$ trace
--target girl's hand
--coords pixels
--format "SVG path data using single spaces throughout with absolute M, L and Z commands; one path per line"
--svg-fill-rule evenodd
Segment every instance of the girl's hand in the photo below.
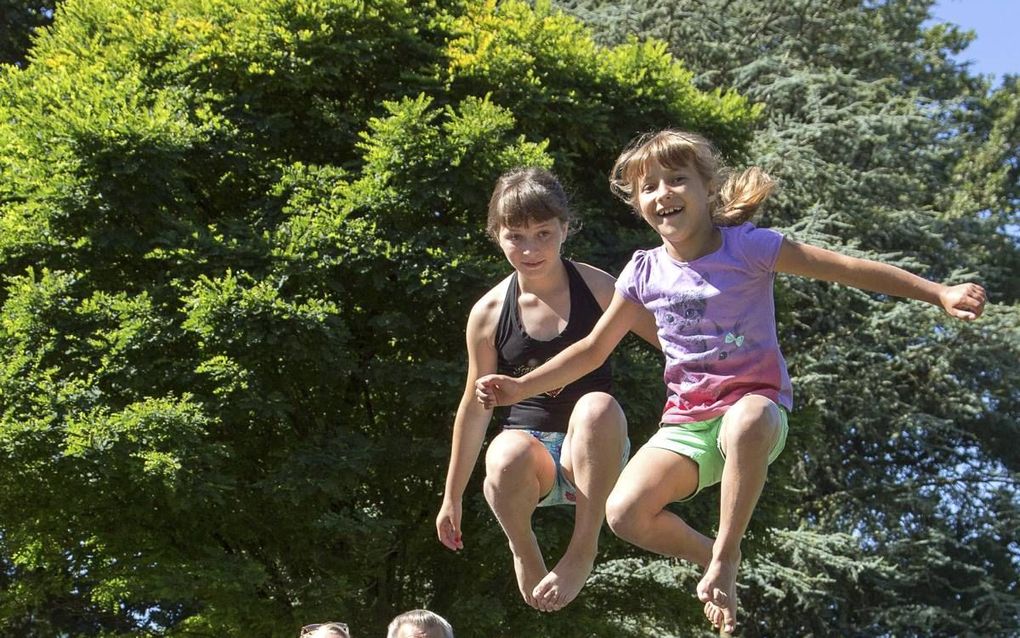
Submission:
M 436 520 L 436 526 L 439 539 L 442 544 L 448 548 L 455 551 L 463 549 L 462 537 L 460 527 L 462 508 L 460 500 L 454 502 L 445 500 L 444 501 Z
M 477 401 L 487 409 L 491 409 L 497 406 L 505 406 L 514 404 L 525 398 L 520 389 L 520 384 L 517 379 L 503 375 L 486 375 L 475 381 L 475 393 Z
M 942 307 L 950 316 L 967 321 L 971 321 L 981 316 L 986 300 L 985 290 L 979 284 L 967 283 L 954 286 L 944 286 L 939 293 L 939 301 Z

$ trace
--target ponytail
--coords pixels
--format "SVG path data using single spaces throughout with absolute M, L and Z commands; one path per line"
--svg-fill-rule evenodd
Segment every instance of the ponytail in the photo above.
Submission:
M 750 220 L 773 191 L 775 187 L 775 181 L 759 167 L 753 166 L 738 174 L 732 173 L 727 176 L 718 193 L 718 202 L 712 214 L 713 222 L 720 226 L 735 226 Z

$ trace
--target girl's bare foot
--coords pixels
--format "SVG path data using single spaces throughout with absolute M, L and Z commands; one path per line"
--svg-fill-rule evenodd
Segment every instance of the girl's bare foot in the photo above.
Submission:
M 731 633 L 735 630 L 737 610 L 736 577 L 740 559 L 739 555 L 734 560 L 724 560 L 718 557 L 713 557 L 709 564 L 703 577 L 697 586 L 697 593 L 699 600 L 706 603 L 705 612 L 708 619 L 717 628 L 721 627 L 724 632 Z
M 559 562 L 538 584 L 532 593 L 541 611 L 558 611 L 574 600 L 586 582 L 593 568 L 595 555 L 574 557 L 568 553 Z
M 704 612 L 706 616 L 715 628 L 719 628 L 723 622 L 723 614 L 722 610 L 711 602 L 706 602 L 704 608 Z

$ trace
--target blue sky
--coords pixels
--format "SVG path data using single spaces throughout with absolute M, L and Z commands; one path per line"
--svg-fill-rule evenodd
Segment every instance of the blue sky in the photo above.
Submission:
M 977 37 L 959 57 L 960 61 L 972 61 L 971 72 L 978 74 L 994 74 L 999 81 L 1005 73 L 1020 74 L 1020 51 L 1018 32 L 1020 28 L 1020 0 L 938 0 L 932 8 L 931 13 L 937 22 L 950 22 L 976 32 Z

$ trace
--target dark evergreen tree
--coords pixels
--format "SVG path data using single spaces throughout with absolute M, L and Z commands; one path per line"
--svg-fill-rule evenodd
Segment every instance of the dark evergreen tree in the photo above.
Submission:
M 821 283 L 785 278 L 779 282 L 780 335 L 799 403 L 783 464 L 774 470 L 760 511 L 774 528 L 772 550 L 752 556 L 744 579 L 745 635 L 888 635 L 907 636 L 1012 635 L 1020 630 L 1020 554 L 1015 531 L 1019 517 L 1017 437 L 1020 433 L 1020 313 L 1017 309 L 1020 256 L 1017 237 L 1020 158 L 1020 94 L 1014 77 L 995 90 L 952 59 L 973 37 L 950 25 L 924 25 L 932 3 L 926 0 L 840 1 L 681 0 L 677 2 L 568 0 L 560 4 L 596 26 L 603 43 L 627 41 L 635 36 L 664 38 L 705 90 L 731 86 L 764 108 L 747 161 L 762 165 L 781 181 L 781 190 L 758 223 L 775 227 L 798 239 L 891 262 L 933 279 L 955 281 L 977 275 L 988 287 L 993 303 L 983 321 L 968 327 L 950 324 L 934 310 Z

